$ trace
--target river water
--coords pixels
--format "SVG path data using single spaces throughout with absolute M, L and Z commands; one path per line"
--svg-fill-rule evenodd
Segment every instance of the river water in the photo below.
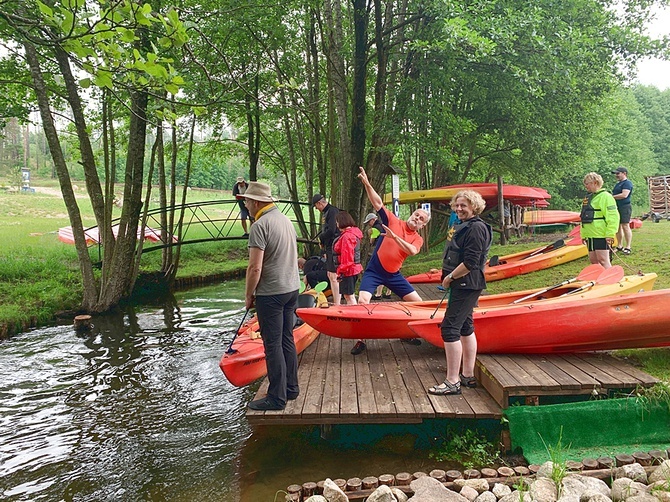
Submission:
M 70 324 L 32 330 L 0 343 L 0 499 L 12 501 L 140 501 L 274 501 L 276 493 L 291 484 L 337 477 L 365 476 L 429 469 L 427 455 L 415 451 L 413 437 L 397 440 L 387 448 L 382 440 L 374 450 L 337 446 L 321 439 L 318 428 L 264 427 L 252 430 L 243 414 L 259 383 L 240 389 L 229 384 L 217 365 L 243 314 L 244 282 L 234 281 L 177 293 L 176 298 L 161 304 L 136 307 L 121 314 L 95 317 L 92 331 L 78 335 Z

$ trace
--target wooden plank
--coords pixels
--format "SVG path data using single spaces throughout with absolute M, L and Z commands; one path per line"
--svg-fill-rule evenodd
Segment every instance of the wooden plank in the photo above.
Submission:
M 326 365 L 325 378 L 320 414 L 322 416 L 339 416 L 340 410 L 340 375 L 341 373 L 340 356 L 342 345 L 342 340 L 337 338 L 327 337 L 331 339 L 328 351 L 328 357 Z
M 542 390 L 542 385 L 524 368 L 518 364 L 514 356 L 504 355 L 498 355 L 496 358 L 497 362 L 504 367 L 509 374 L 515 378 L 514 393 L 518 395 L 518 392 L 525 391 L 537 391 Z
M 476 362 L 475 369 L 475 376 L 484 389 L 487 391 L 501 408 L 506 408 L 508 405 L 509 397 L 505 389 L 496 379 L 494 376 L 485 365 L 488 359 L 478 355 Z
M 340 354 L 341 368 L 340 405 L 340 415 L 343 421 L 359 416 L 358 398 L 356 376 L 356 372 L 354 366 L 355 363 L 354 358 L 359 356 L 354 356 L 350 353 L 352 345 L 351 341 L 347 340 L 341 342 L 341 350 Z
M 387 340 L 386 343 L 380 343 L 381 358 L 384 366 L 384 372 L 387 377 L 391 394 L 391 399 L 397 410 L 397 414 L 403 416 L 409 421 L 415 419 L 419 421 L 421 415 L 415 408 L 402 376 L 403 366 L 398 360 L 392 346 L 403 344 L 398 340 Z
M 434 418 L 435 412 L 431 403 L 428 397 L 427 391 L 422 382 L 414 366 L 412 358 L 405 348 L 409 346 L 404 343 L 392 343 L 390 346 L 394 353 L 396 360 L 399 364 L 402 378 L 414 408 L 418 415 L 425 418 Z
M 475 417 L 474 412 L 462 395 L 454 395 L 438 396 L 429 394 L 429 398 L 434 406 L 441 405 L 442 407 L 445 402 L 452 411 L 440 414 L 438 411 L 438 417 Z M 427 359 L 434 378 L 438 383 L 442 383 L 445 379 L 446 375 L 446 358 L 443 352 L 439 352 L 441 361 L 432 357 L 428 357 Z
M 381 345 L 388 342 L 388 340 L 368 340 L 366 353 L 367 351 L 372 382 L 373 393 L 367 397 L 375 401 L 377 410 L 376 414 L 377 418 L 384 417 L 393 417 L 397 415 L 397 410 L 395 405 L 392 400 L 391 391 L 388 378 L 383 363 L 381 351 Z
M 561 364 L 557 366 L 555 357 L 533 355 L 529 355 L 525 357 L 533 363 L 556 382 L 557 387 L 548 389 L 558 393 L 561 390 L 574 390 L 578 391 L 583 388 L 581 383 L 565 370 L 566 365 L 562 359 L 560 362 Z
M 642 371 L 631 364 L 619 358 L 608 355 L 608 361 L 611 365 L 616 367 L 640 381 L 641 385 L 648 386 L 656 384 L 659 380 L 652 376 Z
M 497 404 L 486 390 L 480 386 L 473 389 L 464 389 L 463 394 L 474 414 L 476 419 L 482 419 L 491 418 L 498 419 L 502 417 L 502 412 L 501 407 Z
M 405 345 L 405 349 L 412 360 L 414 368 L 421 381 L 425 393 L 435 412 L 435 417 L 450 417 L 455 416 L 455 411 L 450 402 L 440 396 L 436 396 L 428 393 L 427 389 L 431 386 L 437 385 L 443 381 L 445 377 L 445 367 L 446 363 L 444 353 L 440 351 L 435 351 L 425 343 L 420 346 Z M 433 367 L 437 368 L 437 374 L 433 371 Z
M 330 337 L 319 335 L 317 348 L 305 395 L 305 401 L 302 410 L 302 418 L 316 418 L 320 416 L 320 411 L 325 381 L 325 375 L 328 358 L 328 352 L 330 344 Z
M 558 368 L 575 379 L 579 383 L 581 390 L 599 388 L 600 384 L 593 376 L 583 371 L 561 356 L 556 355 L 551 357 L 551 362 Z
M 373 397 L 373 388 L 371 372 L 368 356 L 368 350 L 354 357 L 354 370 L 357 386 L 357 396 L 359 413 L 360 417 L 369 418 L 377 413 L 377 407 Z
M 487 372 L 489 372 L 500 385 L 505 388 L 512 388 L 517 387 L 517 381 L 515 377 L 508 372 L 504 365 L 499 362 L 497 355 L 478 355 L 478 359 L 481 361 Z
M 555 391 L 561 388 L 560 384 L 554 378 L 538 365 L 539 359 L 537 358 L 530 359 L 524 355 L 515 355 L 513 357 L 516 364 L 532 375 L 539 384 L 542 391 Z
M 650 376 L 641 371 L 637 371 L 630 365 L 624 363 L 608 354 L 602 353 L 594 353 L 589 356 L 598 361 L 598 365 L 601 369 L 619 380 L 622 384 L 622 388 L 634 388 L 638 386 L 644 386 L 649 378 L 656 380 Z M 634 370 L 629 373 L 628 369 Z
M 319 335 L 313 343 L 299 355 L 298 374 L 298 380 L 300 388 L 300 392 L 298 398 L 287 402 L 283 415 L 292 417 L 301 415 L 303 406 L 305 402 L 307 387 L 314 362 L 316 353 L 316 347 L 318 343 L 318 339 L 324 335 Z
M 591 360 L 572 354 L 568 355 L 563 355 L 562 358 L 579 369 L 586 373 L 599 382 L 602 387 L 615 388 L 619 386 L 620 382 L 615 378 L 610 375 L 599 368 L 596 361 Z

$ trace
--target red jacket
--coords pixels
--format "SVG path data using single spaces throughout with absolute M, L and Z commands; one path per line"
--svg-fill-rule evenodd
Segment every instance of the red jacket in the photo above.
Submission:
M 363 236 L 362 232 L 359 228 L 352 226 L 341 230 L 341 234 L 335 241 L 333 245 L 334 252 L 337 256 L 337 274 L 347 277 L 356 275 L 364 270 L 360 262 L 360 242 Z

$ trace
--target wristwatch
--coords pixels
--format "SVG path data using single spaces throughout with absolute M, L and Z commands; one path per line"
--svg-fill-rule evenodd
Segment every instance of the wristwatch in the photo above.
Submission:
M 446 277 L 450 279 L 450 280 L 454 280 L 453 274 L 451 273 L 449 273 Z

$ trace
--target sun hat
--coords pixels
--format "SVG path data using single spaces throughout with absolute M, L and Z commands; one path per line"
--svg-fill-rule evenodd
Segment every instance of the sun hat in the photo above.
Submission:
M 237 183 L 241 183 L 245 182 L 245 178 L 240 176 L 236 179 Z
M 324 196 L 319 193 L 316 193 L 312 198 L 312 205 L 314 205 L 323 199 L 324 199 Z
M 261 202 L 272 202 L 277 201 L 271 195 L 271 189 L 269 185 L 264 183 L 252 181 L 249 184 L 244 194 L 240 194 L 241 197 L 252 199 Z
M 363 223 L 365 224 L 374 219 L 377 219 L 378 217 L 376 213 L 370 213 L 366 215 L 366 216 Z
M 611 174 L 615 174 L 620 173 L 628 174 L 627 168 L 623 167 L 619 167 L 612 171 L 611 170 Z

